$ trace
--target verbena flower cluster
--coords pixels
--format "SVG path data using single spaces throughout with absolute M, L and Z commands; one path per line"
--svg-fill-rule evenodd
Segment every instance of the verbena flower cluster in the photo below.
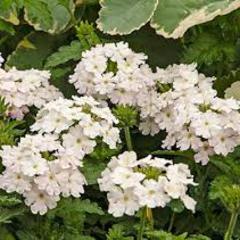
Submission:
M 96 98 L 110 99 L 112 103 L 125 105 L 136 106 L 139 99 L 146 95 L 149 88 L 152 88 L 155 84 L 154 80 L 155 76 L 150 68 L 146 63 L 147 56 L 141 53 L 135 53 L 129 48 L 127 43 L 120 42 L 118 43 L 113 43 L 102 45 L 100 44 L 90 50 L 87 51 L 82 54 L 82 59 L 75 69 L 75 73 L 70 78 L 70 83 L 73 83 L 79 93 L 92 96 Z
M 175 65 L 171 66 L 166 69 L 158 69 L 154 74 L 146 62 L 147 57 L 143 54 L 135 53 L 126 44 L 121 43 L 113 44 L 98 45 L 83 54 L 83 58 L 77 66 L 69 81 L 74 84 L 80 94 L 85 94 L 100 98 L 109 99 L 113 104 L 118 104 L 134 106 L 140 113 L 140 121 L 139 128 L 142 133 L 146 135 L 150 134 L 155 135 L 161 130 L 165 130 L 168 134 L 162 146 L 169 149 L 175 146 L 182 150 L 192 149 L 196 152 L 195 157 L 196 162 L 201 162 L 204 166 L 209 160 L 209 156 L 216 154 L 221 154 L 226 155 L 234 150 L 235 147 L 240 144 L 240 126 L 239 101 L 232 99 L 222 99 L 217 96 L 217 92 L 213 88 L 213 84 L 214 78 L 209 78 L 197 72 L 195 64 L 189 65 Z
M 136 152 L 130 151 L 121 154 L 117 157 L 113 157 L 106 168 L 102 173 L 102 177 L 98 181 L 101 191 L 106 191 L 109 204 L 109 213 L 116 217 L 120 217 L 124 214 L 130 215 L 134 215 L 136 211 L 145 206 L 151 208 L 164 207 L 173 199 L 180 199 L 184 204 L 186 208 L 192 210 L 194 213 L 196 202 L 187 193 L 188 185 L 196 185 L 193 180 L 193 178 L 187 165 L 181 163 L 179 164 L 173 164 L 171 160 L 167 160 L 162 158 L 153 158 L 150 155 L 143 159 L 137 160 Z
M 159 93 L 158 102 L 156 106 L 158 110 L 149 115 L 159 130 L 166 130 L 167 136 L 163 143 L 163 147 L 170 149 L 175 145 L 181 150 L 185 150 L 192 149 L 196 152 L 195 157 L 196 161 L 206 165 L 209 160 L 209 156 L 216 154 L 221 154 L 225 156 L 230 152 L 232 152 L 236 146 L 240 144 L 240 126 L 239 101 L 232 99 L 222 99 L 217 96 L 217 92 L 213 88 L 213 81 L 216 79 L 206 77 L 202 74 L 199 74 L 194 64 L 190 65 L 180 65 L 169 66 L 166 70 L 158 69 L 159 79 L 158 83 L 160 89 L 165 89 L 164 93 Z
M 87 183 L 79 168 L 83 165 L 82 160 L 86 154 L 93 152 L 94 148 L 100 140 L 108 144 L 110 148 L 115 148 L 119 138 L 119 130 L 112 125 L 117 122 L 108 107 L 103 107 L 91 97 L 73 97 L 73 100 L 69 100 L 60 98 L 47 104 L 39 111 L 36 121 L 31 128 L 37 134 L 31 135 L 27 135 L 19 141 L 18 146 L 4 146 L 0 154 L 3 164 L 6 169 L 2 174 L 0 178 L 0 187 L 4 189 L 8 192 L 17 192 L 25 197 L 25 203 L 30 206 L 33 213 L 45 214 L 47 210 L 56 207 L 58 199 L 60 201 L 60 196 L 67 197 L 71 196 L 78 197 L 84 192 L 83 186 Z
M 27 112 L 29 111 L 29 107 L 34 106 L 38 108 L 42 107 L 48 102 L 52 100 L 56 99 L 62 95 L 58 89 L 52 85 L 49 84 L 50 75 L 49 71 L 38 70 L 34 69 L 26 70 L 18 70 L 14 67 L 7 71 L 0 69 L 0 96 L 4 97 L 6 101 L 9 105 L 9 115 L 13 118 L 22 119 Z

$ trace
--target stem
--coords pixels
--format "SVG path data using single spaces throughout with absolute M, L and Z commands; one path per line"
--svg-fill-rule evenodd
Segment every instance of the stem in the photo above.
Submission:
M 139 232 L 138 233 L 137 240 L 143 240 L 143 236 L 145 224 L 145 208 L 141 209 L 140 224 Z
M 224 238 L 224 240 L 232 240 L 232 236 L 234 231 L 238 216 L 238 212 L 236 211 L 232 213 L 231 216 L 229 224 L 226 232 Z
M 154 221 L 153 216 L 152 209 L 148 207 L 146 207 L 146 217 L 149 223 L 151 231 L 152 230 L 154 229 Z
M 176 156 L 180 156 L 185 157 L 191 159 L 193 158 L 193 153 L 190 151 L 179 151 L 163 150 L 158 150 L 153 152 L 150 154 L 155 155 L 163 155 Z
M 131 136 L 130 132 L 129 127 L 124 127 L 124 131 L 127 147 L 129 151 L 132 151 L 133 150 L 131 138 Z
M 172 230 L 175 218 L 175 212 L 173 212 L 171 217 L 168 229 L 168 232 L 172 232 L 170 231 Z

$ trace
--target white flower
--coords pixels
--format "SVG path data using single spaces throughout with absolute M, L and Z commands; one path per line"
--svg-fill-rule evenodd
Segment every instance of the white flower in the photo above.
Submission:
M 84 191 L 83 185 L 87 184 L 86 180 L 82 173 L 78 170 L 77 169 L 73 170 L 69 169 L 71 170 L 66 170 L 58 174 L 58 179 L 61 179 L 61 181 L 59 181 L 61 189 L 62 194 L 64 197 L 68 197 L 72 195 L 74 197 L 79 198 Z
M 114 217 L 119 217 L 123 216 L 124 213 L 131 216 L 134 215 L 137 210 L 139 210 L 140 207 L 138 201 L 137 196 L 135 196 L 132 189 L 130 189 L 132 188 L 124 190 L 116 189 L 108 194 L 109 205 L 109 209 L 108 211 L 111 215 L 112 213 Z
M 33 189 L 31 189 L 31 191 L 26 192 L 23 194 L 25 198 L 25 201 L 26 205 L 31 207 L 31 211 L 35 214 L 40 213 L 38 214 L 42 215 L 46 213 L 48 209 L 52 209 L 56 207 L 57 205 L 57 201 L 59 201 L 59 196 L 54 196 L 56 195 L 51 196 L 46 193 L 46 192 L 38 190 L 37 188 L 33 187 Z
M 139 201 L 139 204 L 142 206 L 146 206 L 150 208 L 161 207 L 165 207 L 168 202 L 170 201 L 170 197 L 165 193 L 164 188 L 165 182 L 167 181 L 165 177 L 161 177 L 163 178 L 159 178 L 159 181 L 156 181 L 152 179 L 148 180 L 144 180 L 143 184 L 135 188 L 135 193 L 138 197 Z
M 190 210 L 194 213 L 195 211 L 196 203 L 197 203 L 194 199 L 189 196 L 185 194 L 186 195 L 181 196 L 181 200 L 182 200 L 186 208 Z
M 5 170 L 0 177 L 0 187 L 9 193 L 16 192 L 20 194 L 24 193 L 26 191 L 30 191 L 32 186 L 31 187 L 30 179 L 29 177 L 24 175 L 21 173 L 14 172 L 10 170 Z
M 29 156 L 29 158 L 22 162 L 22 164 L 21 169 L 22 167 L 22 172 L 26 175 L 31 177 L 35 175 L 40 175 L 45 173 L 48 169 L 47 161 L 39 156 L 37 156 L 31 155 L 33 156 Z M 30 159 L 31 157 L 31 161 Z
M 160 158 L 154 158 L 150 155 L 142 159 L 138 160 L 135 152 L 129 151 L 121 154 L 117 157 L 112 157 L 111 161 L 108 164 L 107 168 L 102 172 L 101 176 L 98 180 L 100 190 L 107 192 L 107 196 L 109 203 L 109 213 L 112 213 L 114 217 L 119 217 L 124 214 L 132 215 L 140 208 L 146 206 L 150 208 L 160 207 L 164 207 L 173 199 L 181 199 L 183 198 L 188 209 L 194 210 L 193 200 L 184 196 L 187 195 L 188 185 L 196 185 L 193 180 L 193 178 L 187 165 L 183 164 L 174 164 L 171 160 Z
M 121 185 L 122 188 L 125 189 L 130 187 L 134 187 L 138 185 L 139 185 L 140 181 L 144 179 L 145 175 L 141 173 L 136 173 L 132 171 L 127 168 L 119 167 L 117 167 L 114 171 L 112 175 L 113 181 L 116 184 Z
M 42 71 L 33 69 L 27 70 L 18 70 L 14 67 L 7 71 L 1 69 L 0 76 L 0 95 L 5 98 L 6 102 L 9 103 L 9 116 L 16 118 L 22 119 L 27 111 L 29 107 L 34 106 L 40 108 L 50 101 L 56 99 L 63 95 L 55 87 L 49 84 L 50 72 L 46 71 Z M 1 58 L 0 63 L 1 65 Z
M 85 135 L 83 133 L 83 129 L 81 126 L 75 125 L 77 126 L 73 127 L 70 128 L 68 133 L 62 135 L 63 142 L 63 146 L 70 151 L 72 151 L 73 155 L 81 159 L 87 154 L 91 153 L 96 145 L 96 142 Z

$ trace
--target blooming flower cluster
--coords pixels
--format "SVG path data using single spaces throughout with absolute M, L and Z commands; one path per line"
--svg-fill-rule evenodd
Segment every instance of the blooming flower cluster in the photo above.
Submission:
M 214 78 L 209 78 L 197 72 L 195 64 L 189 65 L 174 65 L 164 69 L 158 69 L 154 74 L 145 62 L 147 57 L 143 54 L 135 53 L 129 48 L 127 44 L 121 43 L 113 44 L 98 45 L 90 50 L 85 52 L 81 61 L 77 66 L 74 73 L 70 78 L 70 82 L 74 84 L 80 94 L 86 94 L 98 98 L 108 99 L 113 103 L 134 106 L 140 113 L 140 123 L 139 128 L 142 133 L 146 135 L 150 134 L 155 135 L 161 130 L 166 130 L 167 136 L 162 146 L 169 149 L 176 145 L 181 150 L 193 149 L 196 153 L 195 160 L 203 164 L 207 164 L 210 155 L 217 154 L 221 154 L 226 155 L 233 150 L 236 146 L 240 144 L 240 125 L 239 102 L 233 99 L 222 99 L 217 96 L 217 92 L 213 88 L 213 84 Z
M 152 88 L 155 84 L 155 75 L 150 68 L 145 62 L 147 56 L 143 54 L 134 52 L 129 48 L 127 43 L 120 42 L 118 43 L 113 43 L 102 45 L 100 44 L 90 50 L 87 51 L 82 54 L 82 59 L 75 69 L 75 73 L 70 78 L 70 83 L 73 83 L 79 93 L 92 96 L 96 98 L 110 99 L 112 103 L 133 106 L 137 105 L 139 99 L 140 99 L 147 94 L 149 88 Z
M 108 107 L 103 107 L 91 97 L 73 97 L 73 100 L 69 100 L 60 98 L 47 104 L 39 112 L 35 124 L 32 125 L 31 130 L 38 133 L 31 135 L 27 135 L 19 141 L 18 146 L 4 146 L 0 153 L 5 170 L 0 177 L 0 187 L 4 189 L 8 192 L 17 192 L 25 197 L 25 203 L 30 206 L 33 213 L 45 214 L 47 210 L 56 207 L 61 194 L 64 198 L 69 196 L 78 197 L 84 192 L 83 185 L 87 184 L 85 179 L 79 169 L 83 165 L 82 160 L 86 154 L 93 152 L 94 148 L 97 144 L 97 138 L 108 144 L 110 148 L 115 148 L 119 138 L 119 130 L 112 125 L 117 122 Z
M 50 71 L 44 71 L 32 69 L 28 70 L 18 70 L 14 67 L 7 71 L 0 69 L 0 96 L 4 97 L 7 103 L 10 105 L 9 112 L 10 117 L 19 119 L 23 118 L 25 113 L 29 111 L 28 107 L 33 106 L 40 108 L 50 101 L 56 99 L 63 95 L 54 86 L 49 84 L 50 75 Z
M 134 215 L 136 211 L 145 206 L 151 208 L 160 207 L 164 207 L 173 199 L 180 199 L 186 207 L 194 212 L 196 203 L 187 193 L 188 185 L 196 185 L 193 180 L 193 178 L 187 165 L 183 164 L 173 164 L 172 161 L 160 158 L 153 158 L 150 155 L 143 159 L 137 160 L 136 152 L 131 151 L 120 154 L 118 157 L 113 157 L 106 168 L 102 173 L 102 177 L 98 179 L 100 190 L 108 192 L 107 196 L 109 203 L 109 213 L 116 217 L 120 217 L 124 214 L 130 215 Z
M 36 135 L 27 135 L 21 139 L 18 145 L 13 147 L 9 146 L 4 146 L 0 153 L 2 158 L 2 162 L 6 169 L 2 174 L 0 178 L 0 187 L 9 193 L 16 192 L 24 196 L 26 205 L 30 206 L 33 213 L 45 214 L 48 210 L 56 207 L 61 194 L 65 197 L 71 196 L 78 197 L 84 192 L 83 185 L 86 184 L 86 180 L 77 167 L 66 167 L 65 169 L 61 163 L 60 157 L 66 157 L 64 154 L 64 149 L 58 139 L 57 135 L 49 134 L 44 135 L 40 134 Z
M 221 154 L 225 156 L 230 152 L 232 152 L 236 146 L 240 144 L 240 115 L 238 111 L 239 107 L 239 101 L 232 99 L 222 99 L 217 96 L 217 92 L 213 88 L 213 84 L 214 78 L 209 78 L 197 72 L 195 64 L 189 65 L 180 65 L 169 66 L 166 70 L 158 69 L 159 79 L 159 89 L 166 89 L 161 93 L 155 94 L 154 99 L 151 104 L 151 109 L 155 109 L 147 117 L 148 122 L 150 118 L 150 123 L 146 122 L 142 127 L 143 131 L 148 132 L 153 129 L 155 133 L 160 130 L 166 130 L 167 136 L 163 144 L 164 147 L 169 149 L 175 145 L 181 150 L 193 149 L 196 153 L 195 160 L 205 165 L 208 161 L 210 156 L 214 154 Z

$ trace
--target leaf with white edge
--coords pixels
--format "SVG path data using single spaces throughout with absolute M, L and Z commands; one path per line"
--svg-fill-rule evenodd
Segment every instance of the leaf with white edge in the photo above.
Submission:
M 17 25 L 19 24 L 18 13 L 19 10 L 22 6 L 22 0 L 1 0 L 0 3 L 0 18 L 15 25 Z
M 25 0 L 24 5 L 24 16 L 25 20 L 37 30 L 41 30 L 52 34 L 62 32 L 70 22 L 74 11 L 74 5 L 72 1 L 62 0 L 37 0 L 39 1 L 31 0 Z
M 139 29 L 149 21 L 153 14 L 158 4 L 158 0 L 101 0 L 100 3 L 102 7 L 99 13 L 99 18 L 97 21 L 97 25 L 100 30 L 106 33 L 113 35 L 118 34 L 122 35 L 127 34 Z
M 157 33 L 167 38 L 178 38 L 182 37 L 187 30 L 193 26 L 213 20 L 216 16 L 227 14 L 239 8 L 240 6 L 240 0 L 203 0 L 199 1 L 193 0 L 160 0 L 156 10 L 151 20 L 151 26 L 156 29 Z
M 225 90 L 225 98 L 233 98 L 237 100 L 240 100 L 240 81 L 237 81 L 233 83 L 230 87 Z
M 80 59 L 81 57 L 82 50 L 83 50 L 80 42 L 78 41 L 72 41 L 70 45 L 60 47 L 57 52 L 54 53 L 50 56 L 48 58 L 46 62 L 45 67 L 46 68 L 56 67 L 57 66 L 65 63 L 71 60 L 75 60 L 76 61 Z

